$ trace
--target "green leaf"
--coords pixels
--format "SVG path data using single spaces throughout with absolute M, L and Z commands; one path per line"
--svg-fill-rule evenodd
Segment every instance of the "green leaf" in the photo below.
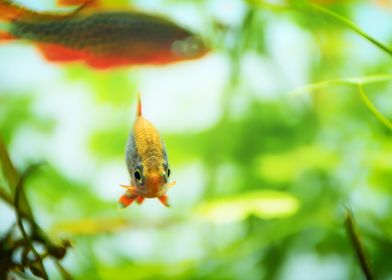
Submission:
M 267 154 L 260 157 L 257 162 L 256 167 L 256 171 L 261 177 L 274 182 L 290 182 L 294 180 L 299 176 L 308 170 L 317 169 L 330 170 L 335 166 L 338 161 L 337 155 L 328 151 L 325 148 L 316 146 L 303 146 L 290 151 L 283 153 Z
M 297 212 L 300 204 L 297 198 L 285 192 L 282 192 L 266 190 L 267 191 L 261 191 L 251 192 L 234 196 L 214 200 L 203 203 L 196 209 L 196 216 L 204 220 L 217 224 L 241 221 L 252 215 L 265 219 L 282 218 L 291 216 Z

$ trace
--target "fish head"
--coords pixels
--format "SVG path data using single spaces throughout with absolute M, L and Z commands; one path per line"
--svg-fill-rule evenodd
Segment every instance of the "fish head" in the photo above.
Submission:
M 180 61 L 198 58 L 206 54 L 209 49 L 201 37 L 186 29 L 174 23 L 167 19 L 157 16 L 149 15 L 140 13 L 132 14 L 132 20 L 133 24 L 130 24 L 129 33 L 125 33 L 124 43 L 116 47 L 121 54 L 131 58 L 137 63 L 163 64 Z
M 133 184 L 135 188 L 136 193 L 141 196 L 147 198 L 151 198 L 160 197 L 165 194 L 168 188 L 167 185 L 170 174 L 170 169 L 167 163 L 157 159 L 156 157 L 151 157 L 142 164 L 136 165 L 133 172 L 132 176 Z
M 182 38 L 175 40 L 171 45 L 171 50 L 172 54 L 180 60 L 185 59 L 195 59 L 201 57 L 207 53 L 209 49 L 206 44 L 200 36 L 194 35 L 189 33 Z

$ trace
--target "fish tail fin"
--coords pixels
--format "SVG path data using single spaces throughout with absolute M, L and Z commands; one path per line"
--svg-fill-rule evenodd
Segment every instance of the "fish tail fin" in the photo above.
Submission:
M 141 98 L 140 93 L 137 93 L 137 116 L 142 116 L 142 109 Z
M 6 22 L 2 22 L 0 17 L 0 42 L 4 40 L 10 40 L 14 39 L 14 36 L 8 32 L 9 25 L 10 24 Z
M 4 21 L 9 22 L 17 19 L 28 20 L 54 20 L 72 17 L 73 16 L 78 13 L 92 0 L 86 0 L 87 4 L 85 6 L 84 4 L 80 5 L 71 12 L 63 13 L 41 12 L 37 12 L 17 4 L 10 0 L 0 0 L 0 21 Z
M 5 41 L 15 39 L 13 35 L 5 31 L 1 31 L 0 29 L 0 42 L 3 41 Z

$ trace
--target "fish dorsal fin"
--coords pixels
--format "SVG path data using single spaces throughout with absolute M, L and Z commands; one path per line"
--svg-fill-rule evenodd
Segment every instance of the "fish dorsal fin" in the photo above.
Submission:
M 56 1 L 57 5 L 62 6 L 72 6 L 89 5 L 94 5 L 99 1 L 95 0 L 58 0 Z
M 56 3 L 60 6 L 83 6 L 83 8 L 82 12 L 99 9 L 100 10 L 122 9 L 129 6 L 128 1 L 124 0 L 56 0 L 58 1 Z
M 137 111 L 136 113 L 137 117 L 143 116 L 142 115 L 142 107 L 140 93 L 137 93 Z
M 83 12 L 87 10 L 96 9 L 100 7 L 99 1 L 97 0 L 57 0 L 57 2 L 56 2 L 58 6 L 73 7 L 79 7 L 80 12 Z

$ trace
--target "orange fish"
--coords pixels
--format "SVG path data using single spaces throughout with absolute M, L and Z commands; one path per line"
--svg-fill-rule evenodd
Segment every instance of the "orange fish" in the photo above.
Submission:
M 142 116 L 141 102 L 139 95 L 136 120 L 129 136 L 126 148 L 126 162 L 129 173 L 131 177 L 131 185 L 121 186 L 127 189 L 126 193 L 120 197 L 119 201 L 120 205 L 124 208 L 130 205 L 135 199 L 140 205 L 145 198 L 158 198 L 165 206 L 169 206 L 166 193 L 169 187 L 173 186 L 175 182 L 168 183 L 171 172 L 164 143 L 160 137 L 158 132 L 152 124 Z
M 130 65 L 153 64 L 163 64 L 200 57 L 207 52 L 207 48 L 201 38 L 163 18 L 134 11 L 107 11 L 98 9 L 92 0 L 88 0 L 73 12 L 67 14 L 61 13 L 42 13 L 33 11 L 18 5 L 8 0 L 0 0 L 0 21 L 6 21 L 0 33 L 0 39 L 24 39 L 35 43 L 42 52 L 47 60 L 59 62 L 76 61 L 84 61 L 91 67 L 101 69 Z M 76 0 L 66 0 L 65 1 L 73 4 Z

